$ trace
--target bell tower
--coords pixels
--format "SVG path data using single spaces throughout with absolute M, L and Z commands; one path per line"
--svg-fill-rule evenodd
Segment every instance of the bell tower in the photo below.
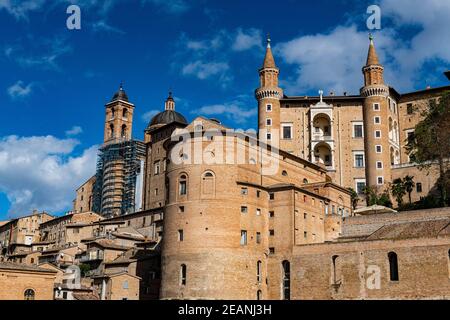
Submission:
M 276 65 L 271 48 L 271 42 L 270 37 L 268 37 L 265 58 L 262 68 L 259 70 L 260 86 L 255 92 L 255 96 L 258 102 L 258 127 L 261 133 L 266 134 L 266 137 L 259 137 L 261 138 L 269 143 L 274 142 L 273 139 L 279 139 L 280 121 L 280 101 L 283 97 L 283 90 L 279 86 L 279 70 Z
M 135 108 L 134 104 L 130 103 L 127 95 L 121 83 L 118 91 L 114 95 L 111 101 L 106 106 L 106 114 L 104 134 L 104 143 L 109 143 L 114 142 L 131 140 L 132 136 L 132 129 L 134 108 Z
M 375 47 L 372 34 L 369 36 L 370 41 L 368 55 L 366 64 L 362 69 L 364 77 L 364 86 L 360 92 L 364 99 L 363 108 L 364 128 L 366 176 L 366 186 L 382 188 L 391 181 L 391 165 L 389 151 L 389 136 L 388 113 L 389 104 L 388 102 L 389 90 L 388 86 L 384 83 L 384 68 L 380 63 Z

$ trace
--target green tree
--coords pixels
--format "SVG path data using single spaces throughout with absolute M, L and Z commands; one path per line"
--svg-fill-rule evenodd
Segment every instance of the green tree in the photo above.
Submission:
M 423 120 L 419 122 L 415 129 L 413 137 L 409 139 L 406 149 L 412 159 L 418 164 L 420 169 L 430 171 L 432 165 L 437 163 L 439 168 L 439 178 L 437 185 L 440 195 L 440 201 L 442 206 L 447 206 L 447 200 L 448 196 L 447 191 L 450 184 L 450 180 L 445 173 L 450 169 L 450 91 L 446 91 L 438 102 L 434 99 L 429 101 L 427 107 L 422 113 Z
M 408 175 L 403 178 L 403 184 L 405 188 L 405 190 L 408 194 L 409 202 L 410 205 L 412 203 L 411 194 L 415 186 L 414 177 Z
M 403 196 L 407 193 L 405 184 L 403 180 L 399 178 L 397 179 L 395 179 L 391 185 L 391 192 L 392 194 L 395 198 L 397 202 L 399 208 L 402 207 L 403 203 Z
M 351 193 L 351 201 L 353 209 L 354 210 L 355 210 L 358 204 L 359 198 L 358 193 L 352 188 L 348 188 L 348 189 Z
M 377 187 L 373 187 L 367 186 L 364 189 L 364 193 L 366 197 L 366 200 L 367 206 L 379 205 L 392 208 L 392 203 L 390 199 L 389 192 L 387 191 L 380 193 Z

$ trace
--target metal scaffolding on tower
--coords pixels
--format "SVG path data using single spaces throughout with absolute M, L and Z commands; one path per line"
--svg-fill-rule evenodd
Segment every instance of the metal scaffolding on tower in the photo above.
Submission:
M 137 178 L 141 172 L 141 163 L 145 156 L 145 145 L 142 141 L 136 140 L 121 140 L 117 139 L 105 144 L 100 147 L 97 162 L 96 182 L 94 186 L 93 201 L 93 211 L 98 212 L 106 217 L 111 217 L 135 212 L 136 194 L 136 186 Z

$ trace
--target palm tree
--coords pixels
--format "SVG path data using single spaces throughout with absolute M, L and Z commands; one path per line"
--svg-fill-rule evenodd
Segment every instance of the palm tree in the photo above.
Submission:
M 408 194 L 409 200 L 409 204 L 411 204 L 412 203 L 411 194 L 415 186 L 415 182 L 413 181 L 414 177 L 408 175 L 403 178 L 403 182 L 405 189 Z
M 402 205 L 403 201 L 403 197 L 406 193 L 406 190 L 405 185 L 402 179 L 399 178 L 394 180 L 391 186 L 391 192 L 392 194 L 396 199 L 399 209 Z

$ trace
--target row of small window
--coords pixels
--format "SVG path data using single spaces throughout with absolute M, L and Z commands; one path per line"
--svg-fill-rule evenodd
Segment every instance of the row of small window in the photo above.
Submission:
M 161 163 L 162 161 L 162 171 L 164 172 L 166 171 L 167 163 L 166 159 L 165 159 L 161 161 L 157 161 L 154 164 L 154 175 L 159 175 L 161 172 Z
M 292 140 L 293 138 L 293 124 L 282 124 L 281 137 L 281 139 L 286 140 Z M 268 132 L 266 136 L 266 137 L 268 141 L 272 140 L 272 133 L 270 132 Z M 272 120 L 271 119 L 267 119 L 267 123 L 269 123 L 271 124 L 267 126 L 271 126 L 272 122 Z
M 240 245 L 242 246 L 246 246 L 248 243 L 248 234 L 246 230 L 241 230 L 241 234 Z M 261 234 L 260 232 L 256 232 L 256 244 L 261 244 L 262 241 Z M 273 236 L 275 235 L 275 231 L 274 230 L 270 230 L 270 235 Z
M 356 181 L 356 192 L 359 194 L 364 194 L 364 189 L 365 191 L 366 184 L 365 180 L 364 180 L 360 179 L 362 180 Z M 416 191 L 417 193 L 421 193 L 423 192 L 423 188 L 422 183 L 418 182 L 417 184 L 416 182 Z M 382 185 L 383 183 L 383 177 L 378 177 L 378 184 Z
M 184 175 L 181 175 L 179 179 L 178 192 L 180 196 L 184 196 L 187 195 L 187 182 L 188 180 L 187 175 L 183 174 Z M 214 181 L 214 177 L 215 178 L 213 173 L 209 171 L 206 171 L 202 176 L 202 178 L 203 182 Z
M 365 167 L 364 154 L 364 153 L 360 152 L 362 153 L 355 153 L 354 158 L 354 167 L 357 168 L 363 168 Z M 382 161 L 377 161 L 376 164 L 376 168 L 381 170 L 384 166 Z
M 127 108 L 124 108 L 122 111 L 122 117 L 126 119 L 128 118 L 128 116 L 129 112 Z M 116 112 L 115 108 L 112 108 L 111 111 L 111 120 L 113 120 L 115 118 Z

